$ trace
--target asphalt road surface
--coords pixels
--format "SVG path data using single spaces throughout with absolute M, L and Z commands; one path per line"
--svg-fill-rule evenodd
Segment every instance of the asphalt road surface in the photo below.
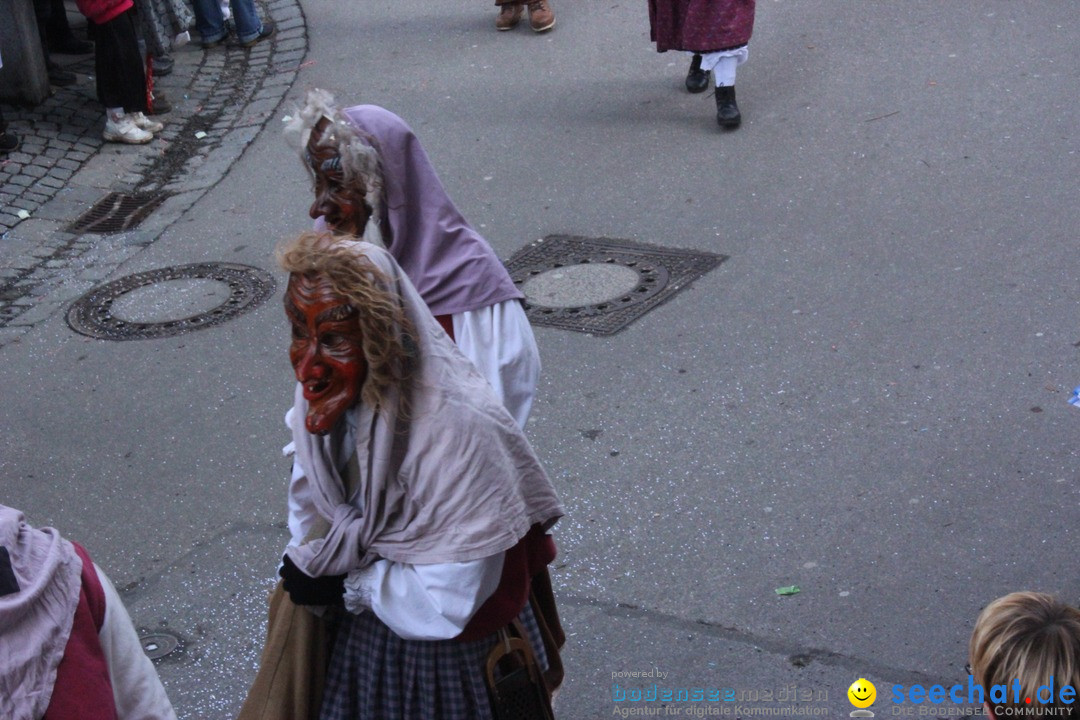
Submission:
M 253 311 L 220 326 L 165 339 L 113 342 L 75 335 L 58 312 L 0 351 L 1 500 L 82 542 L 117 583 L 138 626 L 182 640 L 157 666 L 181 718 L 231 718 L 253 677 L 264 632 L 265 600 L 285 541 L 285 413 L 293 392 L 272 249 L 276 241 L 308 226 L 309 183 L 277 122 L 309 86 L 331 89 L 343 103 L 386 105 L 413 125 L 460 209 L 504 257 L 549 234 L 611 238 L 726 255 L 724 262 L 614 336 L 536 328 L 545 369 L 527 432 L 568 507 L 556 533 L 560 551 L 553 574 L 568 634 L 567 681 L 556 705 L 560 718 L 600 718 L 636 706 L 618 692 L 637 688 L 733 690 L 738 701 L 668 702 L 669 714 L 751 716 L 757 708 L 805 707 L 836 716 L 848 713 L 847 685 L 862 676 L 878 685 L 877 715 L 893 714 L 889 687 L 964 682 L 970 624 L 987 601 L 1015 589 L 1039 589 L 1080 601 L 1079 410 L 1066 402 L 1080 381 L 1080 290 L 1075 273 L 1080 206 L 1076 108 L 1080 17 L 1072 1 L 759 1 L 755 34 L 737 84 L 744 122 L 735 133 L 717 129 L 711 96 L 685 93 L 686 56 L 653 52 L 643 0 L 554 0 L 558 23 L 551 33 L 496 32 L 488 2 L 304 1 L 308 54 L 286 101 L 214 187 L 112 276 L 209 260 L 248 264 L 275 273 L 278 294 Z

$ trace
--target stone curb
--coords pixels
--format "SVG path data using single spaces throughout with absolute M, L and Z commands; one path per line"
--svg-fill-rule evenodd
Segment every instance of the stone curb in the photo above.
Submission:
M 174 52 L 175 71 L 155 84 L 172 101 L 173 111 L 160 117 L 166 127 L 150 144 L 139 146 L 110 144 L 102 141 L 103 112 L 96 100 L 92 58 L 77 60 L 67 67 L 81 76 L 78 85 L 61 89 L 36 108 L 5 113 L 10 129 L 24 139 L 18 151 L 0 157 L 0 347 L 7 345 L 110 276 L 117 267 L 154 241 L 222 178 L 271 119 L 296 78 L 308 49 L 306 23 L 298 0 L 272 0 L 261 5 L 261 15 L 278 26 L 274 36 L 249 49 L 228 45 L 204 51 L 196 42 Z M 71 224 L 109 192 L 166 196 L 164 200 L 136 229 L 107 235 L 72 231 Z

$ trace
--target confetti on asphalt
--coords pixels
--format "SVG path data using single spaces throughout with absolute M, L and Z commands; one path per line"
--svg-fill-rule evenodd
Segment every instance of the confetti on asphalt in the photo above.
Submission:
M 776 588 L 774 592 L 780 596 L 785 596 L 797 594 L 802 591 L 800 589 L 797 585 L 790 585 L 792 586 L 787 586 Z
M 1071 405 L 1075 406 L 1080 407 L 1080 386 L 1073 389 L 1073 391 L 1071 396 L 1068 401 Z

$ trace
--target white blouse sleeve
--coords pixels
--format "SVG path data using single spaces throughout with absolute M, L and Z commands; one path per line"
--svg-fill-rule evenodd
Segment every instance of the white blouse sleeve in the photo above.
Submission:
M 95 564 L 95 569 L 102 586 L 105 598 L 105 614 L 99 637 L 108 668 L 118 720 L 176 720 L 176 715 L 150 659 L 145 653 L 129 615 L 113 585 L 104 572 Z
M 539 353 L 532 329 L 521 302 L 515 298 L 485 307 L 453 314 L 452 318 L 455 343 L 487 380 L 500 400 L 523 429 L 529 415 L 541 368 Z
M 311 488 L 304 469 L 301 465 L 295 453 L 294 443 L 291 442 L 283 448 L 283 453 L 286 457 L 291 456 L 293 461 L 287 501 L 288 513 L 288 527 L 291 537 L 289 545 L 295 547 L 301 545 L 313 526 L 318 515 L 311 498 Z M 291 430 L 293 418 L 294 409 L 290 409 L 285 417 L 286 424 Z
M 439 640 L 453 638 L 460 634 L 479 608 L 495 591 L 501 578 L 504 552 L 473 562 L 417 565 L 380 560 L 361 570 L 350 572 L 345 581 L 345 606 L 354 614 L 369 609 L 398 636 L 410 640 Z
M 290 532 L 290 546 L 300 546 L 308 535 L 319 516 L 311 499 L 311 488 L 304 470 L 299 461 L 294 455 L 288 495 L 288 528 Z

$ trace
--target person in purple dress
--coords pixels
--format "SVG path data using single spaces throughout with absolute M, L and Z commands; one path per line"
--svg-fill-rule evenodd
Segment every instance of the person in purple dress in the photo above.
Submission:
M 748 58 L 748 44 L 753 30 L 756 0 L 649 0 L 651 39 L 656 43 L 657 51 L 682 50 L 692 54 L 691 65 L 686 78 L 686 87 L 690 92 L 699 93 L 708 89 L 710 72 L 714 74 L 716 89 L 717 123 L 724 129 L 735 129 L 741 124 L 741 114 L 736 101 L 735 87 L 736 69 Z
M 360 105 L 338 110 L 331 95 L 323 90 L 311 90 L 288 130 L 297 139 L 305 165 L 314 180 L 315 199 L 309 211 L 317 229 L 355 237 L 386 248 L 405 272 L 441 325 L 486 379 L 520 426 L 525 427 L 540 371 L 539 351 L 522 304 L 523 296 L 486 240 L 468 223 L 449 197 L 419 140 L 405 121 L 390 111 L 374 105 Z

